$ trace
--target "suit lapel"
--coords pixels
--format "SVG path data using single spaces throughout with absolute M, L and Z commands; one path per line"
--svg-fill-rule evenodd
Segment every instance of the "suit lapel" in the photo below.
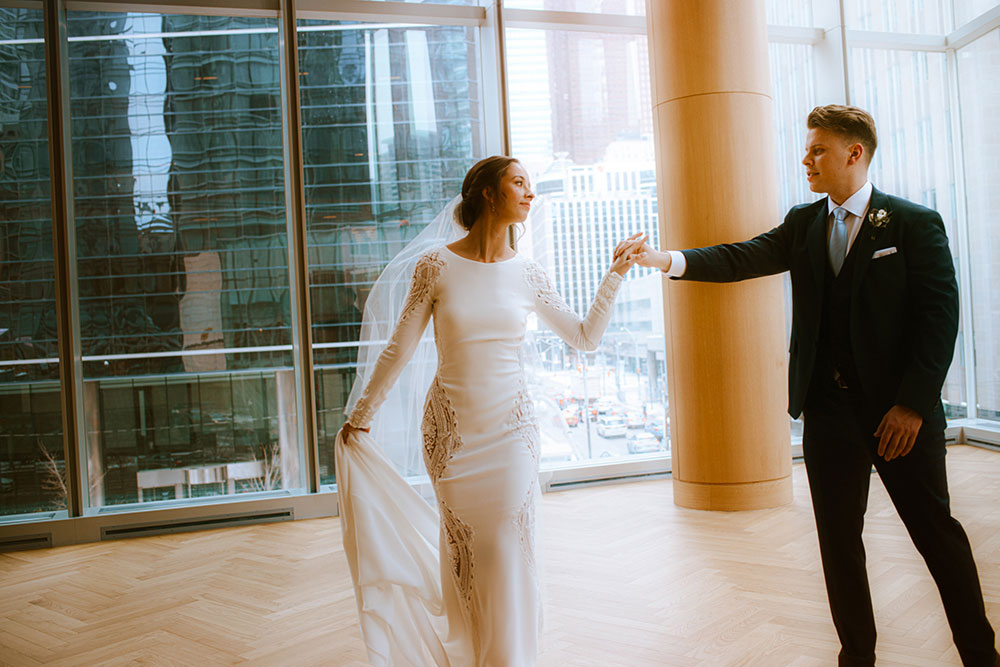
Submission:
M 869 219 L 868 213 L 882 209 L 888 210 L 888 199 L 885 194 L 873 188 L 868 210 L 862 222 L 852 250 L 858 253 L 855 259 L 855 265 L 852 283 L 852 297 L 857 294 L 863 277 L 872 258 L 873 253 L 878 243 L 878 234 L 886 230 L 875 231 Z
M 823 204 L 807 232 L 806 244 L 809 257 L 809 262 L 813 269 L 818 295 L 820 297 L 825 281 L 826 266 L 828 261 L 827 242 L 827 229 L 828 205 L 824 199 Z

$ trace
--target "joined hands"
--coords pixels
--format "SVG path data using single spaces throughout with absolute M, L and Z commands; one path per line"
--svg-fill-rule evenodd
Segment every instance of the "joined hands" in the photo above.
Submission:
M 653 249 L 648 243 L 648 234 L 642 234 L 641 243 L 638 238 L 639 234 L 635 234 L 619 244 L 615 251 L 614 259 L 618 260 L 621 253 L 630 254 L 630 260 L 632 264 L 666 271 L 670 268 L 672 261 L 669 253 Z
M 613 254 L 610 270 L 617 272 L 619 275 L 624 276 L 631 267 L 637 263 L 637 255 L 641 252 L 642 248 L 647 247 L 648 234 L 641 232 L 637 232 L 619 243 L 616 247 Z

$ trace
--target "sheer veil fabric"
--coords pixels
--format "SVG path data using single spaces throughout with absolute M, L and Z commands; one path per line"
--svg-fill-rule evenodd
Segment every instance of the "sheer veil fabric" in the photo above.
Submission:
M 335 455 L 344 545 L 354 583 L 362 632 L 371 662 L 376 665 L 535 665 L 542 609 L 536 551 L 535 509 L 540 492 L 538 476 L 542 445 L 533 401 L 529 395 L 523 347 L 530 313 L 575 348 L 595 350 L 609 320 L 622 277 L 610 271 L 603 279 L 587 316 L 581 319 L 562 299 L 540 266 L 521 255 L 493 263 L 474 262 L 444 247 L 466 233 L 453 219 L 457 198 L 388 265 L 374 287 L 364 310 L 358 374 L 349 402 L 348 423 L 358 428 L 371 427 L 370 435 L 356 430 L 345 440 L 338 434 Z M 425 473 L 433 486 L 436 506 L 427 503 L 405 478 Z M 425 331 L 433 320 L 433 338 Z
M 455 196 L 421 232 L 393 257 L 373 285 L 363 310 L 356 378 L 345 407 L 345 416 L 351 413 L 369 382 L 377 360 L 401 315 L 417 262 L 424 253 L 451 243 L 465 236 L 467 232 L 453 217 L 462 196 Z M 424 475 L 420 423 L 427 391 L 436 371 L 437 357 L 432 331 L 424 332 L 408 363 L 386 395 L 383 405 L 371 424 L 370 436 L 381 445 L 386 456 L 403 476 Z
M 432 334 L 425 331 L 409 361 L 370 424 L 370 433 L 355 432 L 346 444 L 339 433 L 335 445 L 335 461 L 343 541 L 354 584 L 362 633 L 372 665 L 460 665 L 473 663 L 471 644 L 460 639 L 467 634 L 457 627 L 452 634 L 460 638 L 451 642 L 440 588 L 439 515 L 404 478 L 424 473 L 420 424 L 425 398 L 436 368 L 437 356 Z M 418 259 L 426 252 L 461 238 L 466 232 L 453 218 L 461 196 L 456 196 L 419 234 L 390 261 L 373 286 L 363 311 L 356 379 L 344 410 L 349 416 L 370 380 L 376 361 L 401 314 Z

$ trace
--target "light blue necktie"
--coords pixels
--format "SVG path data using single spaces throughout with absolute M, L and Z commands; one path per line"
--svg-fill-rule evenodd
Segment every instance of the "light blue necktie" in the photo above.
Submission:
M 837 207 L 833 212 L 835 218 L 829 242 L 829 257 L 832 269 L 835 276 L 839 275 L 846 256 L 848 235 L 846 223 L 846 219 L 849 213 L 844 207 Z

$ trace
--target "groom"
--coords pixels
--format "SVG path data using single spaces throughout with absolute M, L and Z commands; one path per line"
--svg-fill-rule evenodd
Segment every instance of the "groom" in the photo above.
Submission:
M 808 115 L 806 155 L 802 161 L 812 191 L 829 195 L 820 201 L 791 208 L 781 225 L 746 242 L 664 253 L 647 247 L 636 262 L 685 280 L 729 282 L 790 271 L 793 305 L 789 381 L 789 414 L 804 417 L 803 448 L 832 617 L 841 642 L 839 665 L 874 665 L 876 632 L 866 569 L 862 530 L 873 464 L 937 585 L 964 666 L 1000 667 L 969 542 L 961 525 L 951 516 L 945 466 L 945 417 L 939 396 L 954 352 L 959 313 L 955 273 L 944 227 L 939 213 L 874 189 L 866 174 L 877 143 L 874 121 L 868 113 L 855 107 L 832 105 L 816 108 Z

